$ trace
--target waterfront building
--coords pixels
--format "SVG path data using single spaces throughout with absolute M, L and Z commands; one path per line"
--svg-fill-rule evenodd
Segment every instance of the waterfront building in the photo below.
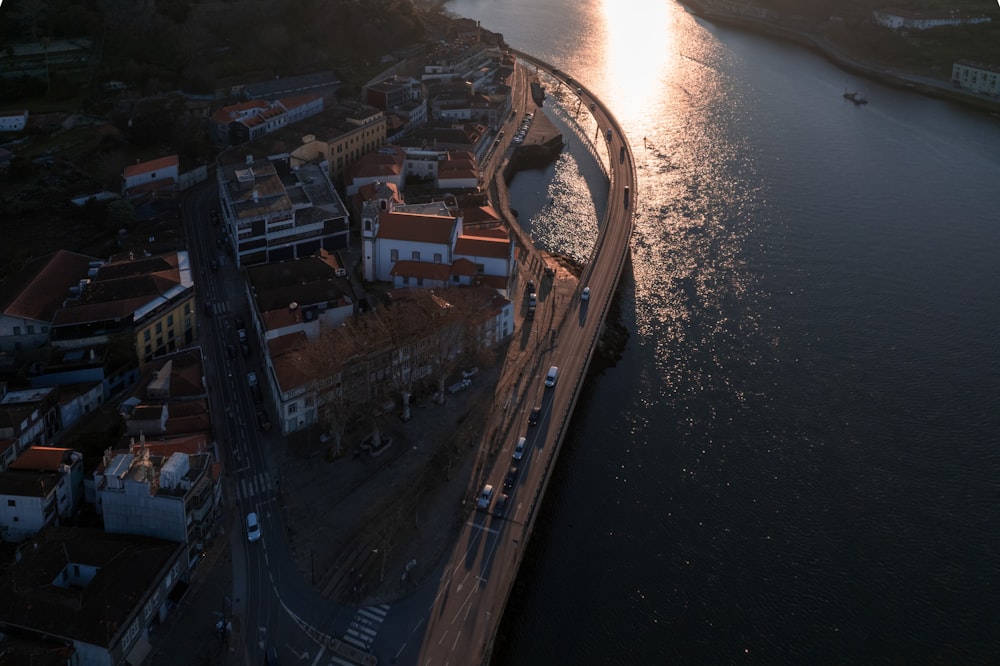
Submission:
M 953 64 L 951 83 L 956 87 L 975 92 L 989 95 L 1000 96 L 1000 66 L 973 62 L 966 60 L 961 60 Z
M 983 15 L 967 15 L 955 10 L 929 11 L 902 9 L 879 9 L 872 12 L 877 24 L 892 29 L 902 29 L 925 30 L 945 26 L 953 26 L 986 23 L 991 21 L 990 17 Z

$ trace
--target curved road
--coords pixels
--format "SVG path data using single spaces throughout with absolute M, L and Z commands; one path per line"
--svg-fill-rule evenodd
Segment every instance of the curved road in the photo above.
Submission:
M 524 53 L 515 53 L 520 60 L 557 78 L 579 94 L 598 122 L 607 145 L 611 163 L 609 201 L 589 265 L 581 275 L 578 288 L 562 302 L 556 288 L 551 307 L 561 308 L 553 320 L 553 337 L 535 365 L 536 374 L 512 414 L 513 427 L 485 481 L 493 485 L 495 498 L 503 489 L 516 438 L 526 435 L 528 445 L 509 493 L 510 502 L 504 517 L 472 508 L 440 578 L 406 600 L 395 602 L 392 616 L 380 633 L 376 654 L 392 663 L 456 665 L 486 663 L 491 655 L 493 641 L 541 501 L 571 417 L 627 255 L 633 224 L 635 177 L 633 156 L 619 124 L 606 107 L 571 77 Z M 544 374 L 551 365 L 559 366 L 558 381 L 553 389 L 543 387 Z M 535 427 L 527 426 L 528 414 L 536 403 L 542 406 L 541 422 Z M 583 286 L 591 288 L 589 301 L 579 299 Z
M 258 664 L 272 647 L 284 660 L 316 666 L 386 663 L 439 664 L 472 664 L 486 661 L 530 533 L 624 263 L 632 228 L 635 182 L 632 153 L 617 122 L 604 105 L 570 77 L 525 54 L 517 53 L 512 114 L 503 122 L 505 136 L 487 162 L 493 169 L 501 162 L 521 112 L 533 107 L 528 93 L 526 63 L 536 70 L 547 70 L 581 95 L 602 128 L 611 160 L 609 201 L 591 259 L 574 290 L 563 282 L 540 294 L 539 310 L 550 309 L 541 320 L 552 324 L 549 340 L 540 319 L 533 322 L 541 333 L 531 336 L 542 348 L 533 366 L 535 374 L 507 416 L 515 420 L 487 478 L 500 494 L 516 437 L 526 435 L 529 443 L 510 494 L 511 502 L 503 518 L 472 509 L 442 574 L 388 608 L 355 609 L 334 604 L 313 588 L 292 562 L 278 501 L 279 490 L 256 426 L 256 409 L 246 381 L 247 371 L 256 371 L 260 381 L 265 381 L 256 348 L 245 358 L 238 353 L 236 318 L 249 322 L 246 312 L 232 310 L 245 296 L 242 279 L 217 241 L 223 230 L 211 224 L 208 211 L 217 204 L 215 179 L 188 192 L 183 203 L 189 245 L 199 270 L 199 306 L 202 310 L 202 324 L 216 333 L 203 338 L 213 414 L 225 415 L 216 421 L 217 436 L 229 474 L 229 505 L 236 508 L 228 523 L 233 560 L 233 595 L 224 605 L 233 626 L 230 642 L 230 664 Z M 246 542 L 243 520 L 249 510 L 259 513 L 263 537 L 255 543 Z M 544 374 L 551 364 L 561 368 L 555 388 L 543 389 Z M 539 425 L 528 430 L 527 414 L 536 403 L 543 407 Z M 346 642 L 351 636 L 368 646 L 368 654 Z M 580 301 L 581 287 L 590 287 L 590 300 Z M 377 641 L 369 628 L 379 622 Z M 626 188 L 634 194 L 626 206 Z

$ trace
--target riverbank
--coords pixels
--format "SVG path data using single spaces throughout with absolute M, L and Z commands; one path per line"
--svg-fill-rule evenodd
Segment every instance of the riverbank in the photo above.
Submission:
M 730 6 L 707 0 L 679 0 L 692 14 L 709 21 L 792 42 L 813 50 L 841 68 L 888 85 L 943 99 L 993 113 L 1000 113 L 1000 100 L 954 88 L 949 82 L 865 61 L 847 52 L 821 35 L 808 31 L 805 27 L 781 22 L 771 13 L 771 18 L 761 18 L 755 15 L 734 13 Z

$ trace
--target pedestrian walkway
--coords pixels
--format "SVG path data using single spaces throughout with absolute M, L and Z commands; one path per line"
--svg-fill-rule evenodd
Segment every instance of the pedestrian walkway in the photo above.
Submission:
M 237 500 L 270 499 L 273 495 L 272 489 L 273 485 L 270 473 L 266 472 L 262 472 L 253 476 L 239 478 L 236 488 Z
M 380 604 L 373 606 L 359 608 L 352 619 L 350 627 L 344 635 L 343 640 L 365 651 L 370 651 L 376 635 L 390 608 L 390 604 Z

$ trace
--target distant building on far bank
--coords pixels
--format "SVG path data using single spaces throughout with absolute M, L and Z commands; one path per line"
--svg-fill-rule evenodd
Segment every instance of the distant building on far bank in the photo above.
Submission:
M 29 114 L 29 110 L 21 110 L 17 111 L 4 111 L 0 112 L 0 131 L 7 132 L 19 132 L 24 130 L 27 125 Z
M 961 60 L 954 63 L 951 78 L 953 86 L 978 93 L 1000 96 L 1000 66 L 973 62 L 966 60 Z
M 982 15 L 967 15 L 956 10 L 924 11 L 905 9 L 881 9 L 872 11 L 877 24 L 892 29 L 908 29 L 923 30 L 945 26 L 955 26 L 969 24 L 987 23 L 991 21 L 990 17 Z

